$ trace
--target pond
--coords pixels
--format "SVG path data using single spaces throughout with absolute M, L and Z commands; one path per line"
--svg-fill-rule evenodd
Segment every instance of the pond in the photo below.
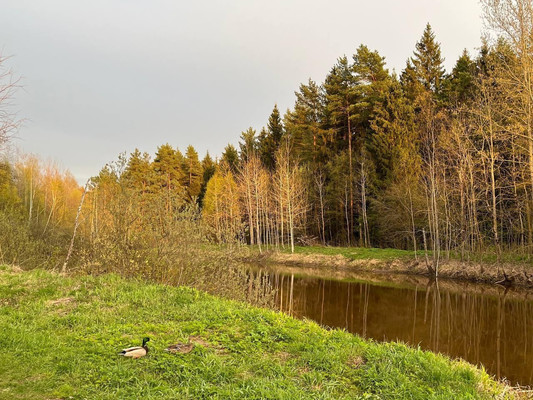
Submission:
M 324 326 L 346 329 L 363 337 L 383 341 L 400 341 L 429 350 L 464 359 L 476 365 L 483 365 L 489 373 L 499 379 L 504 377 L 512 384 L 528 385 L 533 386 L 533 291 L 477 284 L 446 281 L 431 281 L 427 279 L 395 275 L 382 276 L 335 273 L 320 269 L 321 271 L 275 266 L 259 272 L 275 289 L 275 306 L 280 310 L 298 318 L 309 318 Z M 324 277 L 337 274 L 335 279 Z

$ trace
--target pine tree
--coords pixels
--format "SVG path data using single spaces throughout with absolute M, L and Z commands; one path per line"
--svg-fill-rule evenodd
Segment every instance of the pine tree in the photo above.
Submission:
M 350 180 L 352 179 L 346 167 L 348 160 L 348 152 L 345 150 L 331 157 L 327 164 L 327 168 L 328 180 L 326 186 L 326 201 L 329 205 L 326 214 L 326 220 L 330 222 L 332 239 L 335 244 L 339 244 L 346 245 L 351 243 L 353 234 L 352 227 L 352 222 L 350 218 Z
M 354 62 L 352 67 L 355 78 L 359 83 L 357 87 L 358 91 L 355 107 L 358 125 L 362 125 L 367 130 L 369 126 L 369 122 L 372 118 L 374 108 L 382 99 L 389 84 L 389 76 L 388 71 L 385 67 L 384 57 L 380 56 L 377 51 L 370 51 L 367 46 L 361 45 L 357 50 L 353 57 Z
M 356 165 L 357 197 L 357 204 L 359 243 L 363 246 L 370 246 L 370 232 L 368 214 L 368 197 L 369 189 L 372 185 L 373 167 L 367 149 L 368 141 L 371 136 L 370 121 L 374 116 L 375 110 L 383 100 L 386 89 L 389 84 L 389 75 L 385 67 L 384 58 L 376 51 L 370 51 L 367 46 L 361 45 L 353 57 L 354 62 L 352 67 L 355 78 L 359 83 L 357 87 L 358 93 L 355 106 L 356 117 L 354 129 L 356 133 L 355 138 Z
M 350 149 L 352 140 L 353 130 L 352 126 L 355 120 L 356 116 L 355 106 L 358 93 L 358 83 L 346 56 L 339 59 L 326 78 L 324 85 L 325 91 L 325 106 L 328 119 L 327 124 L 335 131 L 334 144 L 334 150 Z
M 155 186 L 161 189 L 174 190 L 181 187 L 180 183 L 183 179 L 184 175 L 182 168 L 183 157 L 179 151 L 175 150 L 169 143 L 158 147 L 154 160 L 152 163 L 152 167 L 155 173 L 156 179 Z
M 143 193 L 148 190 L 148 188 L 152 179 L 151 172 L 150 157 L 148 153 L 142 153 L 136 148 L 133 153 L 131 153 L 124 172 L 121 178 L 125 180 L 126 185 Z
M 183 181 L 186 188 L 189 199 L 193 199 L 199 196 L 201 188 L 203 177 L 203 170 L 198 158 L 198 154 L 192 145 L 189 145 L 186 150 L 186 154 L 183 161 L 182 167 L 184 174 Z

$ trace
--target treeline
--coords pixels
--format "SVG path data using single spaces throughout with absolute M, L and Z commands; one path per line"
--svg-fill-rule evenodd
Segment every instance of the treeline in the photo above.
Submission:
M 0 162 L 0 262 L 33 267 L 59 265 L 64 259 L 69 239 L 72 235 L 72 228 L 82 191 L 72 174 L 49 162 L 45 163 L 35 156 L 26 154 L 13 163 L 6 160 Z
M 340 57 L 321 85 L 311 80 L 299 87 L 294 107 L 282 116 L 275 106 L 266 125 L 258 134 L 252 127 L 242 133 L 238 148 L 228 145 L 219 160 L 215 161 L 208 155 L 200 162 L 193 148 L 189 147 L 185 155 L 168 145 L 160 146 L 153 161 L 136 151 L 125 164 L 124 176 L 147 195 L 157 186 L 158 190 L 178 190 L 186 201 L 197 199 L 203 210 L 203 217 L 212 227 L 211 235 L 222 241 L 238 239 L 259 246 L 293 246 L 295 242 L 337 245 L 382 246 L 431 251 L 434 261 L 455 251 L 466 257 L 473 252 L 492 250 L 497 254 L 506 251 L 531 252 L 533 235 L 533 54 L 531 50 L 531 2 L 510 0 L 502 2 L 485 1 L 485 20 L 498 34 L 495 40 L 485 40 L 474 58 L 465 51 L 458 59 L 450 74 L 445 72 L 439 44 L 429 24 L 400 75 L 388 72 L 382 55 L 361 45 L 352 57 Z M 516 3 L 522 7 L 507 7 Z
M 434 261 L 427 266 L 435 271 L 441 258 L 455 252 L 466 258 L 472 253 L 513 251 L 529 256 L 532 250 L 533 226 L 533 8 L 530 0 L 483 0 L 484 17 L 490 33 L 495 33 L 495 39 L 485 39 L 476 55 L 463 52 L 450 73 L 445 72 L 440 46 L 428 24 L 401 74 L 388 72 L 383 56 L 362 44 L 351 57 L 340 57 L 321 84 L 310 80 L 297 89 L 294 107 L 282 115 L 275 105 L 266 126 L 258 132 L 251 128 L 243 132 L 237 147 L 229 144 L 218 160 L 207 154 L 201 161 L 192 145 L 183 153 L 169 144 L 161 145 L 153 158 L 138 150 L 105 167 L 90 183 L 80 221 L 80 241 L 91 244 L 80 257 L 98 253 L 101 266 L 114 253 L 134 261 L 139 246 L 148 252 L 147 242 L 156 247 L 150 258 L 160 261 L 181 238 L 182 222 L 202 224 L 202 232 L 190 231 L 221 243 L 246 243 L 263 247 L 294 247 L 295 243 L 309 244 L 392 247 L 411 249 L 431 255 Z M 40 229 L 47 233 L 47 215 L 61 219 L 57 204 L 38 213 Z M 25 200 L 26 216 L 35 215 Z M 18 189 L 20 199 L 27 199 L 27 193 Z
M 70 173 L 31 155 L 21 156 L 15 161 L 0 161 L 0 264 L 11 264 L 27 269 L 42 268 L 81 273 L 97 274 L 112 272 L 124 276 L 176 285 L 187 285 L 219 295 L 263 305 L 270 301 L 270 286 L 251 274 L 241 265 L 232 245 L 237 242 L 226 240 L 229 244 L 222 248 L 213 245 L 212 232 L 202 217 L 196 200 L 200 192 L 203 178 L 195 173 L 206 170 L 192 160 L 198 156 L 190 147 L 186 157 L 180 160 L 189 166 L 187 178 L 169 165 L 169 159 L 178 160 L 176 151 L 167 146 L 160 146 L 159 157 L 146 164 L 148 156 L 135 152 L 127 159 L 121 156 L 118 160 L 107 165 L 82 188 Z M 147 167 L 141 175 L 136 175 L 134 165 Z M 74 250 L 69 258 L 71 242 Z

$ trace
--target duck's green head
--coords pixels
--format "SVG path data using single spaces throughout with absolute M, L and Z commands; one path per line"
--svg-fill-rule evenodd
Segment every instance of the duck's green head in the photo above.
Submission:
M 150 342 L 150 338 L 148 337 L 144 337 L 143 339 L 142 346 L 144 347 L 149 340 Z

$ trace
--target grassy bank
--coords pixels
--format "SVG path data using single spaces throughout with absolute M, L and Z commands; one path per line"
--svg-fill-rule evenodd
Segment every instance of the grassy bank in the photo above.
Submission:
M 334 247 L 312 246 L 295 246 L 294 253 L 296 254 L 309 255 L 318 254 L 332 256 L 336 256 L 340 255 L 350 260 L 367 260 L 371 259 L 376 260 L 415 259 L 415 255 L 414 251 L 387 248 L 383 249 L 379 248 L 349 247 Z M 290 249 L 288 247 L 282 250 L 285 253 L 290 253 Z M 419 256 L 421 255 L 419 251 Z
M 296 247 L 294 254 L 287 248 L 276 250 L 266 250 L 261 255 L 256 247 L 251 247 L 247 260 L 253 262 L 258 260 L 295 266 L 300 266 L 332 270 L 333 268 L 351 271 L 382 273 L 394 273 L 427 276 L 428 272 L 425 255 L 419 252 L 416 258 L 413 251 L 393 249 L 308 246 L 310 247 Z M 503 257 L 499 262 L 488 257 L 483 262 L 480 257 L 467 260 L 462 260 L 456 255 L 447 259 L 443 256 L 439 262 L 439 277 L 462 281 L 481 282 L 491 284 L 497 283 L 525 287 L 533 287 L 533 263 L 517 258 Z M 428 263 L 432 266 L 432 259 L 429 253 Z
M 23 272 L 0 266 L 0 399 L 188 399 L 214 398 L 295 399 L 374 399 L 422 399 L 493 398 L 506 390 L 481 371 L 463 362 L 450 361 L 445 357 L 395 344 L 376 344 L 338 330 L 324 330 L 313 322 L 299 321 L 278 313 L 216 298 L 189 288 L 179 288 L 124 280 L 114 275 L 96 277 L 64 277 L 42 271 Z M 151 337 L 149 355 L 138 360 L 120 358 L 116 353 L 125 347 L 138 344 L 143 335 Z M 192 353 L 175 355 L 164 352 L 166 345 L 186 341 L 190 338 L 196 343 Z

